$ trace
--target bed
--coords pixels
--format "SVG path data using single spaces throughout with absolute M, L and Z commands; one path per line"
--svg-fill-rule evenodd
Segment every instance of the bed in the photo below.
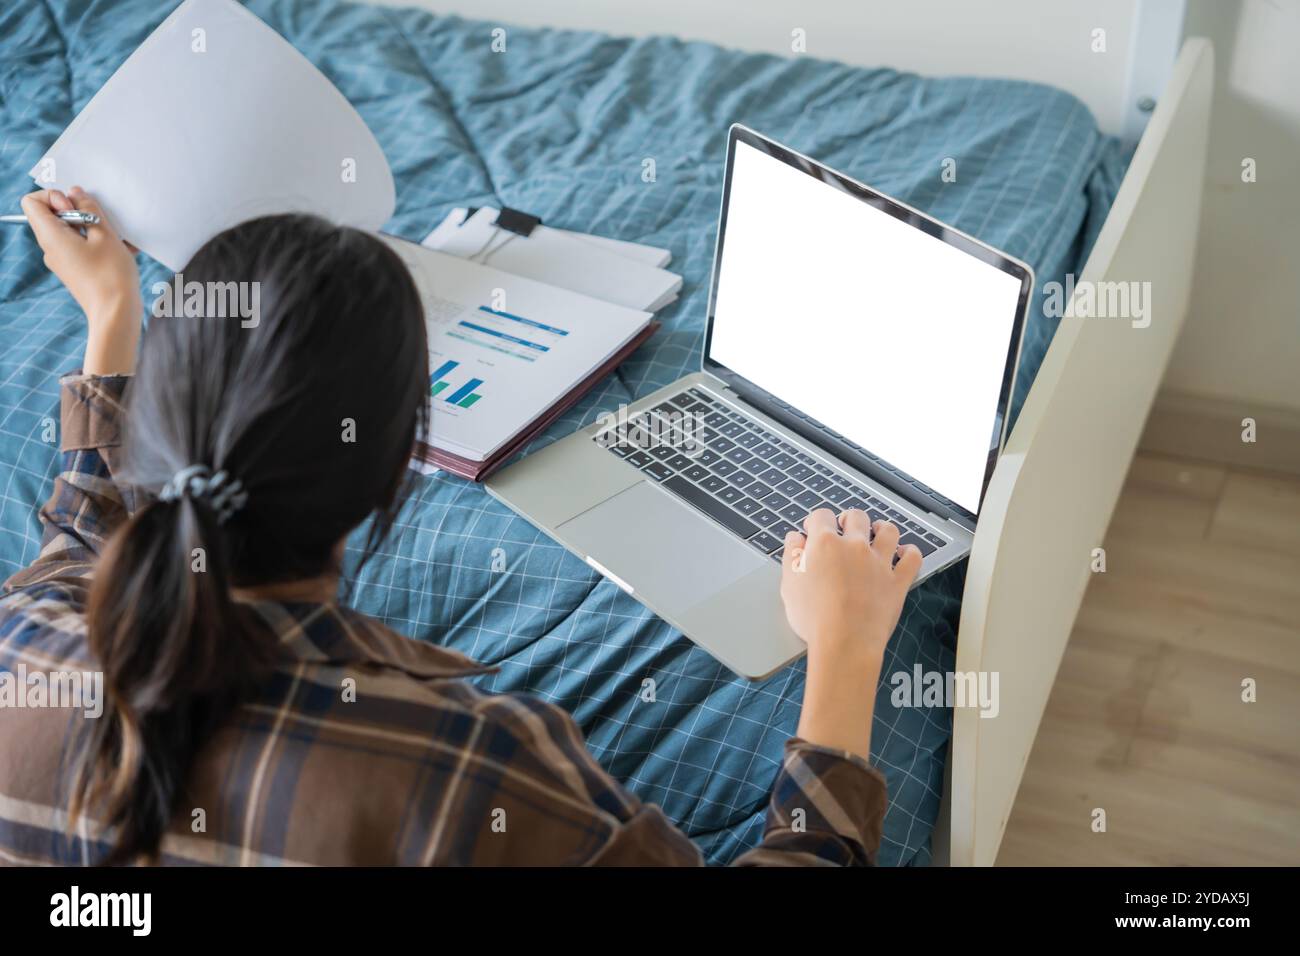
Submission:
M 740 121 L 845 171 L 1032 264 L 1040 285 L 1074 274 L 1167 280 L 1170 312 L 1143 337 L 1044 314 L 1036 293 L 1012 402 L 1019 419 L 992 483 L 972 558 L 912 592 L 883 671 L 999 669 L 1003 718 L 986 722 L 936 706 L 893 706 L 882 683 L 873 730 L 873 756 L 891 791 L 880 862 L 889 865 L 991 862 L 1087 576 L 1087 555 L 1101 536 L 1180 320 L 1195 231 L 1208 85 L 1208 47 L 1189 43 L 1136 153 L 1099 127 L 1080 99 L 1046 85 L 998 79 L 929 79 L 903 72 L 739 52 L 661 37 L 619 39 L 588 32 L 511 29 L 507 56 L 490 51 L 492 25 L 454 17 L 321 0 L 255 0 L 247 6 L 306 54 L 356 106 L 384 148 L 397 182 L 398 208 L 386 231 L 418 240 L 453 206 L 503 204 L 533 212 L 549 224 L 667 247 L 686 284 L 656 336 L 533 445 L 538 447 L 698 367 L 727 127 Z M 357 569 L 360 536 L 349 549 L 348 600 L 410 636 L 450 646 L 498 667 L 485 688 L 536 693 L 572 711 L 604 768 L 687 830 L 711 862 L 725 863 L 759 841 L 769 785 L 797 718 L 805 671 L 799 662 L 758 683 L 740 679 L 476 486 L 445 475 L 414 475 L 394 535 L 372 561 Z M 76 366 L 84 335 L 81 318 L 21 229 L 0 233 L 0 568 L 6 577 L 37 554 L 37 513 L 56 468 L 57 373 Z M 4 207 L 16 207 L 29 168 L 124 58 L 175 5 L 167 0 L 51 0 L 0 11 L 0 165 Z M 1085 497 L 1048 553 L 1034 550 L 1033 532 L 1050 512 L 1054 487 Z M 1130 421 L 1105 430 L 1085 414 L 1128 407 Z M 166 148 L 166 118 L 141 117 L 140 133 Z M 1086 462 L 1063 443 L 1066 428 L 1091 443 Z M 1108 394 L 1091 395 L 1088 378 L 1116 368 Z M 1169 222 L 1147 198 L 1185 200 Z M 145 289 L 164 274 L 153 262 L 142 269 Z M 1170 175 L 1173 149 L 1191 160 Z M 955 160 L 956 181 L 945 181 L 946 160 Z

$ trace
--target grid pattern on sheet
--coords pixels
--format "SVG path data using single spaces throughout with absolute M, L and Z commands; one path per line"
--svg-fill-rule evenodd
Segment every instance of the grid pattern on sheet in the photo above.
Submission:
M 1041 284 L 1079 268 L 1119 183 L 1126 159 L 1077 100 L 1051 88 L 1011 81 L 938 80 L 797 58 L 787 60 L 663 38 L 621 40 L 588 33 L 507 29 L 505 53 L 491 51 L 493 25 L 411 11 L 309 0 L 256 0 L 248 6 L 303 51 L 357 107 L 385 149 L 398 183 L 398 210 L 387 231 L 419 239 L 454 205 L 503 204 L 534 212 L 549 224 L 669 247 L 685 282 L 680 301 L 660 315 L 665 328 L 535 443 L 552 441 L 697 367 L 728 124 L 742 121 L 1031 263 Z M 724 862 L 757 842 L 783 742 L 795 727 L 805 674 L 799 663 L 758 684 L 738 678 L 475 486 L 443 476 L 417 477 L 393 535 L 365 567 L 355 570 L 361 537 L 350 547 L 352 602 L 413 637 L 440 642 L 499 666 L 486 688 L 534 692 L 573 711 L 604 767 L 696 837 L 710 861 Z M 56 463 L 57 373 L 75 367 L 84 338 L 82 319 L 22 228 L 0 232 L 0 573 L 9 574 L 37 555 L 37 506 L 48 494 Z M 155 0 L 53 0 L 46 4 L 10 4 L 0 15 L 0 206 L 15 208 L 30 169 L 75 113 L 174 4 Z M 956 567 L 913 592 L 889 649 L 874 719 L 873 759 L 889 779 L 890 798 L 881 863 L 925 863 L 941 792 L 951 713 L 941 707 L 891 704 L 889 674 L 952 668 L 963 571 Z M 1014 404 L 1019 407 L 1055 328 L 1035 296 Z M 834 365 L 854 359 L 814 341 L 799 360 Z M 140 133 L 166 148 L 166 117 L 140 117 Z M 145 290 L 163 274 L 155 263 L 144 270 Z

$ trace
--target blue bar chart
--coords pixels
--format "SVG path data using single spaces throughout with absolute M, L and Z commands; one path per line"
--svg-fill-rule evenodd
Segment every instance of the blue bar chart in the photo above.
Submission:
M 469 407 L 481 397 L 473 391 L 483 383 L 481 379 L 471 378 L 445 399 L 450 403 L 465 407 Z
M 438 397 L 447 390 L 451 390 L 444 400 L 449 403 L 464 408 L 470 408 L 483 397 L 475 390 L 484 383 L 481 378 L 470 378 L 459 386 L 454 386 L 448 376 L 462 364 L 455 360 L 446 360 L 430 375 L 430 396 Z

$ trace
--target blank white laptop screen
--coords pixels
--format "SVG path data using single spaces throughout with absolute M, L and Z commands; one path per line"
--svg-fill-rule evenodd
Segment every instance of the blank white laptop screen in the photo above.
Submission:
M 1022 280 L 742 141 L 737 140 L 716 290 L 710 358 L 973 513 L 978 510 Z

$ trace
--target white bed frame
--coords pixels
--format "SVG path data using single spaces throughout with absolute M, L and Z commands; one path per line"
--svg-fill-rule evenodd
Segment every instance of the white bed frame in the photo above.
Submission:
M 1093 549 L 1099 547 L 1188 307 L 1201 204 L 1213 78 L 1213 49 L 1205 38 L 1185 41 L 1079 281 L 1150 281 L 1152 308 L 1150 326 L 1141 328 L 1124 319 L 1065 317 L 1060 323 L 987 490 L 968 570 L 958 636 L 956 671 L 999 673 L 1000 711 L 994 719 L 980 718 L 977 708 L 956 708 L 943 806 L 935 834 L 934 862 L 956 865 L 992 865 L 1091 572 Z

